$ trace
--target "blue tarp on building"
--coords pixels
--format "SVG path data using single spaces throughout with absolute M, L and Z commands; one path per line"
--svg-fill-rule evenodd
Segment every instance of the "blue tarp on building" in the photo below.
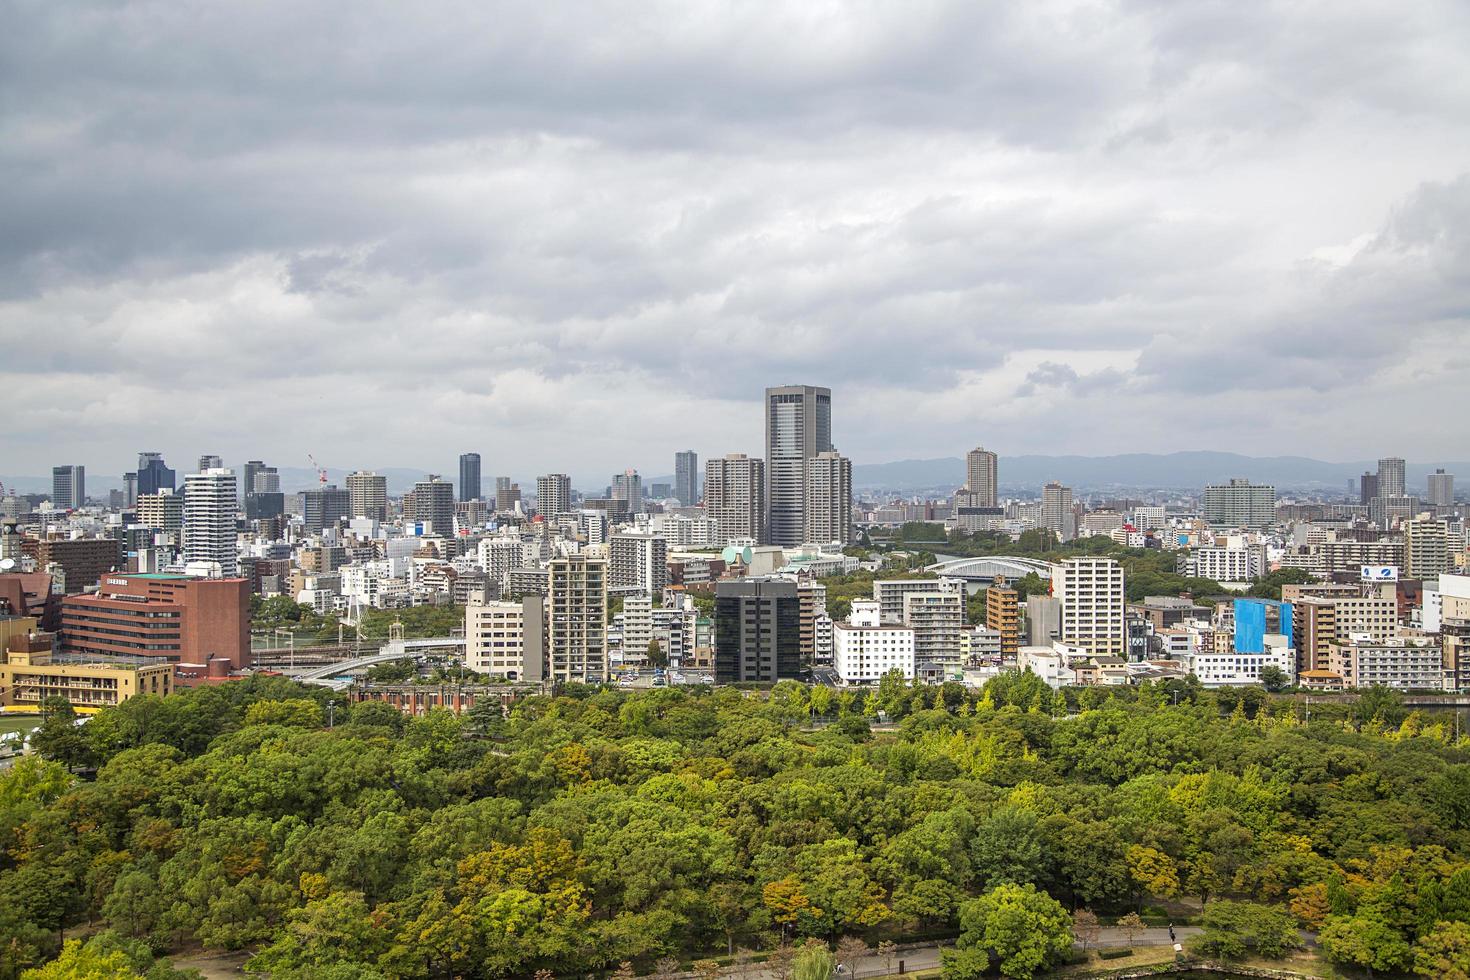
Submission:
M 1256 598 L 1234 599 L 1234 642 L 1236 651 L 1246 653 L 1264 653 L 1264 636 L 1268 633 L 1279 633 L 1284 635 L 1288 645 L 1294 645 L 1293 628 L 1293 608 L 1290 603 Z

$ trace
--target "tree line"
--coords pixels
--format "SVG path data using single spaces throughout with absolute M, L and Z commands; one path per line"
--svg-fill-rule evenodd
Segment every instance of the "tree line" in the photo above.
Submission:
M 1184 681 L 1130 690 L 1049 690 L 1033 676 L 1011 674 L 976 689 L 914 686 L 894 676 L 872 691 L 833 690 L 783 682 L 770 691 L 580 688 L 471 712 L 407 718 L 381 702 L 338 708 L 330 729 L 323 708 L 331 693 L 265 677 L 125 702 L 80 727 L 50 722 L 38 740 L 47 758 L 28 757 L 0 778 L 0 979 L 85 975 L 182 977 L 160 958 L 185 947 L 252 951 L 249 967 L 279 978 L 488 977 L 650 973 L 664 965 L 794 950 L 818 972 L 830 966 L 822 954 L 845 937 L 872 945 L 918 936 L 956 937 L 944 963 L 947 977 L 1034 976 L 1066 958 L 1083 915 L 1202 916 L 1201 952 L 1214 956 L 1281 955 L 1309 928 L 1333 962 L 1364 968 L 1461 977 L 1470 966 L 1470 785 L 1466 749 L 1443 722 L 1406 709 L 1386 691 L 1349 705 L 1313 705 L 1310 723 L 1295 701 L 1258 690 L 1211 692 Z M 91 938 L 62 945 L 65 934 L 82 926 Z

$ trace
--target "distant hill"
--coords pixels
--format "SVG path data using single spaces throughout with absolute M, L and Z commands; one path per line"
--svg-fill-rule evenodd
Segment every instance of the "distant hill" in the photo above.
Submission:
M 1101 457 L 1026 455 L 1000 458 L 998 475 L 1002 488 L 1033 489 L 1053 479 L 1078 489 L 1155 488 L 1197 489 L 1207 484 L 1240 477 L 1285 488 L 1346 490 L 1348 481 L 1376 467 L 1376 461 L 1333 463 L 1297 456 L 1255 457 L 1223 452 L 1193 451 L 1168 454 L 1136 453 Z M 948 458 L 854 465 L 854 485 L 895 490 L 952 487 L 962 484 L 966 475 L 963 459 Z M 1427 464 L 1408 464 L 1406 478 L 1411 491 L 1425 489 L 1427 475 L 1438 467 L 1470 477 L 1470 462 L 1439 462 Z

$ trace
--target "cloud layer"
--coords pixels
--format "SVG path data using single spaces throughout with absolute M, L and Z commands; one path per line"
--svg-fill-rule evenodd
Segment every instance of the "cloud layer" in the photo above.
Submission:
M 669 471 L 673 450 L 759 451 L 761 387 L 802 381 L 833 387 L 838 447 L 862 461 L 955 454 L 980 441 L 1008 453 L 1162 451 L 1201 447 L 1333 457 L 1453 457 L 1470 451 L 1462 420 L 1470 404 L 1470 12 L 1464 4 L 1128 2 L 574 5 L 140 2 L 61 5 L 20 0 L 0 43 L 0 370 L 11 423 L 0 438 L 0 472 L 26 473 L 71 460 L 119 473 L 140 448 L 299 464 L 308 450 L 331 465 L 450 467 L 458 451 L 481 451 L 488 473 Z

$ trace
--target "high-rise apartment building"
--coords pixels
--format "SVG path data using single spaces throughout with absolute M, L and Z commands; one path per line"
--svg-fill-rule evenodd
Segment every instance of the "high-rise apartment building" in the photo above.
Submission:
M 767 388 L 765 394 L 766 474 L 767 480 L 766 502 L 767 510 L 766 529 L 769 543 L 785 546 L 800 545 L 805 537 L 806 481 L 809 461 L 819 454 L 833 451 L 831 432 L 831 389 L 804 385 Z
M 373 472 L 357 471 L 347 475 L 345 481 L 350 500 L 351 517 L 362 517 L 380 521 L 387 520 L 387 490 L 386 477 Z
M 51 498 L 54 507 L 63 510 L 72 510 L 82 508 L 85 503 L 85 467 L 81 465 L 66 465 L 53 467 L 53 482 Z
M 826 615 L 826 586 L 816 580 L 803 576 L 798 578 L 797 589 L 800 608 L 800 652 L 804 666 L 809 666 L 817 661 L 817 622 Z
M 1449 507 L 1454 505 L 1454 475 L 1446 472 L 1443 468 L 1440 468 L 1428 476 L 1428 502 L 1431 507 Z
M 966 623 L 966 596 L 964 592 L 944 591 L 908 592 L 903 595 L 903 624 L 913 630 L 915 677 L 934 683 L 957 679 L 962 672 L 961 633 Z
M 221 578 L 235 578 L 238 572 L 236 521 L 238 502 L 235 473 L 230 468 L 214 467 L 186 476 L 184 511 L 184 556 L 186 563 L 201 562 L 218 562 Z
M 1276 493 L 1273 485 L 1253 485 L 1245 478 L 1231 478 L 1228 483 L 1206 486 L 1203 497 L 1203 514 L 1206 521 L 1213 527 L 1269 528 L 1275 524 L 1275 509 Z
M 1064 541 L 1075 538 L 1076 532 L 1072 489 L 1054 481 L 1048 483 L 1043 487 L 1040 526 L 1052 530 Z
M 608 589 L 613 595 L 642 594 L 650 596 L 661 595 L 668 584 L 667 543 L 663 537 L 642 533 L 622 532 L 613 534 L 608 544 Z
M 1126 597 L 1123 568 L 1114 559 L 1097 557 L 1080 557 L 1065 559 L 1053 577 L 1053 591 L 1060 604 L 1060 639 L 1063 643 L 1083 647 L 1092 655 L 1122 657 L 1126 655 L 1125 605 Z
M 156 452 L 141 452 L 139 456 L 137 471 L 137 494 L 155 493 L 162 488 L 177 490 L 176 474 L 174 470 L 166 466 L 161 454 Z
M 545 517 L 571 512 L 571 483 L 568 474 L 554 473 L 538 477 L 537 481 L 536 500 L 537 512 Z
M 714 628 L 715 638 L 715 676 L 717 683 L 768 682 L 801 677 L 800 601 L 795 582 L 786 579 L 749 578 L 716 583 Z
M 608 678 L 606 634 L 607 612 L 607 560 L 580 554 L 572 554 L 552 559 L 548 566 L 547 594 L 548 604 L 548 676 L 552 681 L 598 683 Z
M 966 456 L 967 472 L 965 491 L 972 495 L 971 506 L 996 507 L 998 495 L 998 458 L 996 453 L 978 447 L 970 451 Z
M 1000 634 L 1001 652 L 1003 658 L 1010 659 L 1016 657 L 1020 644 L 1020 617 L 1019 594 L 1017 590 L 1007 587 L 1003 576 L 998 576 L 994 583 L 986 591 L 986 609 L 985 624 L 988 629 L 994 630 Z
M 337 528 L 343 519 L 352 517 L 352 495 L 350 491 L 328 484 L 312 490 L 305 491 L 302 495 L 302 508 L 305 530 L 309 533 L 319 533 L 328 528 Z
M 1389 457 L 1378 460 L 1377 485 L 1377 492 L 1374 496 L 1385 497 L 1402 497 L 1406 495 L 1405 463 L 1404 459 L 1395 457 Z
M 833 451 L 819 453 L 808 461 L 805 492 L 803 542 L 826 543 L 837 542 L 846 547 L 852 540 L 852 475 L 851 460 Z
M 1420 503 L 1417 498 L 1406 496 L 1386 496 L 1380 495 L 1369 502 L 1369 520 L 1385 531 L 1395 528 L 1403 522 L 1411 519 L 1419 513 Z
M 1450 535 L 1448 521 L 1434 519 L 1407 520 L 1401 525 L 1404 536 L 1405 576 L 1410 579 L 1436 578 L 1451 569 Z
M 956 594 L 963 598 L 967 591 L 965 581 L 955 578 L 936 579 L 882 579 L 873 581 L 873 600 L 879 603 L 882 621 L 898 623 L 903 621 L 906 595 L 910 593 L 931 592 L 940 592 Z
M 434 474 L 430 474 L 427 479 L 416 482 L 411 492 L 405 499 L 405 519 L 430 523 L 432 533 L 450 538 L 454 533 L 455 502 L 453 485 Z
M 765 465 L 763 460 L 740 454 L 729 454 L 721 458 L 706 461 L 704 504 L 707 517 L 715 523 L 717 537 L 721 544 L 738 539 L 748 539 L 760 542 L 766 539 Z
M 521 492 L 518 484 L 512 482 L 509 477 L 496 477 L 496 511 L 507 513 L 515 511 L 521 502 Z
M 688 507 L 697 504 L 699 500 L 698 489 L 698 454 L 693 450 L 686 450 L 675 453 L 675 472 L 674 495 L 682 506 Z
M 611 489 L 611 500 L 626 501 L 628 514 L 637 514 L 643 511 L 643 490 L 641 478 L 635 469 L 628 469 L 623 473 L 613 475 Z
M 94 587 L 110 572 L 125 567 L 122 542 L 115 538 L 51 538 L 41 540 L 36 546 L 36 561 L 38 570 L 44 571 L 53 566 L 59 569 L 64 586 L 58 590 L 67 593 L 77 593 Z
M 166 489 L 154 494 L 141 495 L 137 500 L 136 517 L 138 525 L 155 530 L 172 533 L 176 540 L 181 537 L 184 525 L 184 497 Z
M 479 453 L 470 452 L 459 455 L 459 500 L 466 501 L 482 499 L 481 470 L 481 458 Z

